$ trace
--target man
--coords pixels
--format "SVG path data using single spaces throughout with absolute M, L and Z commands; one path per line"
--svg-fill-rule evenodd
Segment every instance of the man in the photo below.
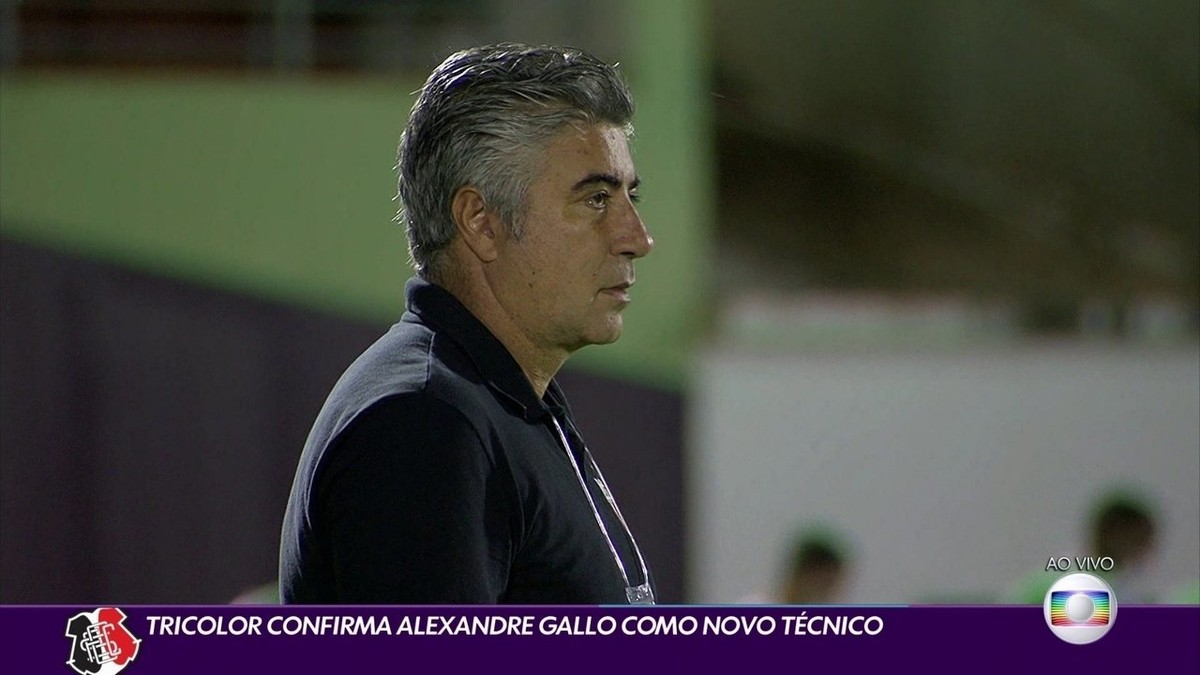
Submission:
M 820 530 L 814 529 L 798 535 L 793 543 L 790 557 L 779 595 L 779 602 L 786 604 L 835 604 L 841 596 L 848 574 L 848 555 L 831 530 Z
M 1111 488 L 1094 502 L 1088 526 L 1088 555 L 1097 558 L 1111 558 L 1114 567 L 1110 570 L 1093 572 L 1107 581 L 1120 601 L 1131 603 L 1149 603 L 1157 601 L 1154 594 L 1144 587 L 1142 574 L 1153 555 L 1157 544 L 1157 513 L 1149 498 L 1130 490 Z M 1023 578 L 1004 594 L 1007 599 L 1020 604 L 1042 604 L 1053 583 L 1062 573 L 1050 573 L 1039 570 Z
M 834 528 L 822 525 L 813 525 L 797 532 L 792 538 L 782 570 L 783 574 L 776 588 L 768 592 L 757 592 L 744 597 L 740 602 L 744 604 L 833 604 L 839 601 L 850 573 L 851 555 L 843 539 Z
M 466 603 L 577 604 L 652 603 L 655 599 L 648 567 L 575 423 L 554 376 L 570 354 L 583 346 L 616 341 L 634 281 L 634 263 L 654 245 L 637 213 L 638 183 L 628 146 L 633 100 L 616 69 L 579 50 L 501 45 L 456 52 L 430 74 L 411 113 L 399 147 L 399 195 L 417 277 L 407 283 L 407 310 L 400 322 L 356 360 L 334 387 L 307 440 L 292 489 L 281 541 L 281 600 L 286 603 Z

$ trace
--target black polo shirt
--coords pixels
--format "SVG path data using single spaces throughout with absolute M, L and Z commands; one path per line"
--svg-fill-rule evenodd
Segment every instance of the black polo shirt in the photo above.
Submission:
M 450 603 L 623 604 L 629 601 L 617 557 L 623 564 L 631 586 L 650 582 L 578 431 L 561 390 L 552 382 L 540 400 L 511 354 L 450 292 L 415 278 L 407 284 L 407 313 L 351 365 L 334 387 L 312 429 L 300 459 L 284 521 L 280 555 L 281 598 L 286 603 L 339 603 L 446 604 Z M 559 429 L 570 445 L 575 467 L 563 446 Z

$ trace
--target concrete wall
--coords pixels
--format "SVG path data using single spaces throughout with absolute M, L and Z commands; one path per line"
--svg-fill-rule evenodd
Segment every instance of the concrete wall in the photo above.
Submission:
M 1151 350 L 1064 345 L 969 351 L 757 354 L 714 348 L 704 354 L 696 393 L 688 409 L 689 446 L 694 453 L 689 479 L 691 601 L 732 602 L 775 579 L 787 537 L 799 523 L 821 519 L 842 528 L 854 546 L 856 563 L 845 601 L 883 603 L 962 598 L 992 600 L 1019 578 L 1042 569 L 1050 555 L 1084 555 L 1082 530 L 1091 502 L 1100 489 L 1116 482 L 1140 487 L 1158 501 L 1164 515 L 1157 558 L 1140 583 L 1151 591 L 1171 588 L 1200 574 L 1200 354 L 1195 345 Z

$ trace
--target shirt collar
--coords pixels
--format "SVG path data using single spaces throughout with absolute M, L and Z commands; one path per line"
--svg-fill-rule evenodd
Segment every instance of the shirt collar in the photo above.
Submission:
M 538 398 L 523 371 L 507 349 L 454 295 L 440 286 L 419 278 L 411 278 L 406 285 L 407 308 L 410 312 L 460 346 L 489 386 L 505 400 L 519 410 L 524 420 L 533 421 L 552 414 L 544 401 Z M 547 399 L 557 407 L 566 403 L 556 383 L 551 381 L 547 390 Z

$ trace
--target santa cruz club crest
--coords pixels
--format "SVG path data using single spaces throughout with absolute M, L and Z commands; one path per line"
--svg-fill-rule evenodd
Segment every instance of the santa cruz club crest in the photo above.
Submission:
M 65 635 L 72 639 L 70 655 L 66 663 L 79 675 L 114 675 L 120 672 L 136 657 L 140 641 L 124 626 L 125 614 L 120 608 L 108 607 L 77 614 L 68 621 Z

